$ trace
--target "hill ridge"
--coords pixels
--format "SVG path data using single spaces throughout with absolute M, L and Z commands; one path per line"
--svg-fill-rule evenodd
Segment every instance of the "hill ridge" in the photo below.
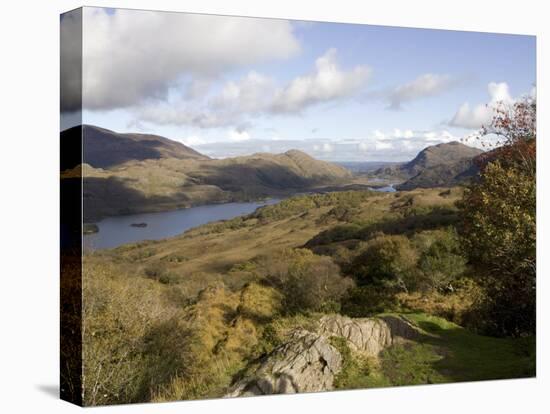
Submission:
M 61 132 L 62 148 L 78 153 L 80 146 L 80 139 L 82 139 L 82 145 L 83 161 L 93 167 L 108 168 L 115 168 L 130 161 L 143 161 L 151 159 L 173 158 L 180 159 L 208 159 L 210 158 L 189 147 L 180 142 L 159 135 L 139 133 L 121 133 L 105 128 L 88 124 L 84 124 L 67 129 Z M 76 166 L 74 165 L 62 165 L 62 170 Z

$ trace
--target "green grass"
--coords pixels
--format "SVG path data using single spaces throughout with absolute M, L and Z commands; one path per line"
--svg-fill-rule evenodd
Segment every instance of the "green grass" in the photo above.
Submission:
M 536 355 L 535 338 L 498 338 L 478 335 L 442 318 L 421 314 L 410 314 L 405 316 L 427 333 L 419 341 L 432 347 L 441 357 L 431 363 L 432 368 L 442 375 L 442 382 L 457 381 L 465 381 L 533 377 L 536 371 Z
M 332 343 L 339 351 L 343 358 L 342 369 L 335 379 L 334 386 L 338 389 L 371 388 L 389 386 L 412 385 L 531 377 L 535 375 L 535 338 L 521 338 L 517 339 L 488 337 L 475 334 L 442 318 L 419 313 L 401 315 L 419 327 L 422 333 L 418 340 L 395 345 L 382 352 L 378 359 L 365 357 L 357 353 L 352 352 L 342 338 L 333 338 Z

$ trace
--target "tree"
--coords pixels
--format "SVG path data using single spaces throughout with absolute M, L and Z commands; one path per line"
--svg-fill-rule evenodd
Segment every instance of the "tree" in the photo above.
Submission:
M 461 254 L 459 242 L 454 228 L 450 228 L 445 231 L 440 233 L 440 236 L 420 255 L 419 266 L 424 284 L 427 289 L 434 289 L 442 291 L 453 291 L 453 283 L 464 273 L 466 266 L 466 260 Z
M 495 137 L 499 147 L 487 153 L 479 159 L 480 175 L 466 190 L 460 204 L 462 221 L 461 233 L 466 253 L 480 275 L 487 292 L 487 299 L 483 307 L 487 320 L 487 329 L 492 333 L 515 336 L 535 333 L 536 238 L 536 105 L 534 101 L 527 99 L 510 106 L 500 105 L 490 126 L 483 129 L 483 135 Z
M 418 254 L 406 236 L 400 235 L 380 235 L 368 241 L 365 250 L 355 258 L 350 267 L 353 269 L 353 273 L 359 282 L 366 285 L 376 285 L 383 286 L 387 288 L 408 291 L 409 285 L 409 280 L 415 270 L 418 258 Z

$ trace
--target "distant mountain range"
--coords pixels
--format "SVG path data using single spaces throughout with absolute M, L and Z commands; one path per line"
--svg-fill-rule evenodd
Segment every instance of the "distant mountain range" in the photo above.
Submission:
M 291 150 L 281 154 L 259 153 L 248 156 L 224 159 L 211 159 L 184 145 L 156 135 L 133 134 L 122 134 L 94 126 L 87 125 L 66 130 L 61 135 L 62 142 L 78 142 L 82 133 L 84 165 L 71 167 L 81 168 L 84 182 L 84 221 L 95 221 L 104 216 L 168 210 L 203 204 L 250 200 L 267 197 L 288 195 L 309 190 L 317 186 L 332 185 L 351 180 L 352 174 L 343 167 L 315 159 L 300 151 Z M 61 176 L 68 180 L 79 177 L 79 171 L 68 168 Z
M 157 135 L 139 134 L 123 134 L 90 125 L 71 128 L 61 133 L 62 150 L 78 153 L 82 136 L 84 165 L 63 156 L 62 177 L 67 184 L 80 177 L 81 171 L 84 183 L 83 204 L 85 222 L 91 222 L 106 216 L 168 210 L 206 204 L 253 200 L 269 197 L 279 197 L 326 188 L 332 191 L 339 189 L 367 188 L 370 182 L 364 183 L 364 176 L 397 183 L 396 188 L 402 190 L 457 185 L 478 172 L 473 160 L 483 151 L 455 142 L 435 145 L 422 150 L 412 161 L 405 163 L 331 163 L 315 159 L 301 151 L 291 150 L 281 154 L 261 153 L 227 159 L 212 159 L 180 143 Z

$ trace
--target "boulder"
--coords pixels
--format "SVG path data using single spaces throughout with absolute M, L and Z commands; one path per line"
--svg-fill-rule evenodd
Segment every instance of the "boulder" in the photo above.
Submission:
M 385 348 L 402 341 L 415 338 L 419 333 L 414 326 L 402 318 L 391 316 L 375 318 L 351 318 L 339 315 L 329 315 L 321 318 L 314 333 L 300 328 L 292 333 L 288 341 L 276 348 L 260 361 L 259 365 L 247 375 L 232 386 L 226 397 L 246 396 L 291 393 L 328 391 L 333 389 L 333 380 L 342 368 L 342 355 L 331 343 L 330 337 L 340 337 L 345 339 L 350 349 L 371 356 L 376 356 Z
M 407 321 L 402 318 L 394 316 L 385 316 L 377 318 L 351 318 L 339 315 L 331 315 L 322 317 L 319 324 L 319 333 L 328 336 L 338 336 L 347 340 L 349 347 L 353 350 L 362 352 L 369 356 L 376 356 L 385 348 L 405 339 L 414 339 L 418 334 L 417 329 Z
M 319 391 L 332 389 L 334 376 L 340 371 L 342 363 L 342 357 L 335 347 L 330 344 L 328 337 L 303 330 L 295 331 L 289 341 L 277 348 L 265 358 L 253 375 L 238 382 L 226 396 L 230 397 Z

